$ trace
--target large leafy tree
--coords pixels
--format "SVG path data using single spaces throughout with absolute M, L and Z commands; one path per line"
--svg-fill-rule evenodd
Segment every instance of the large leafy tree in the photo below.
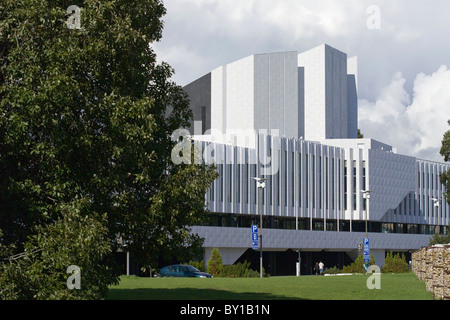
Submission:
M 170 80 L 174 70 L 166 63 L 158 64 L 151 44 L 162 37 L 164 6 L 161 0 L 69 0 L 0 0 L 0 226 L 2 247 L 15 254 L 25 251 L 34 252 L 30 245 L 39 251 L 39 243 L 49 243 L 34 237 L 50 237 L 56 233 L 54 226 L 63 226 L 57 222 L 66 219 L 65 207 L 88 215 L 99 224 L 89 220 L 92 228 L 104 226 L 107 230 L 98 242 L 102 248 L 104 241 L 110 244 L 112 253 L 117 248 L 117 236 L 127 244 L 127 249 L 144 265 L 154 265 L 157 258 L 166 255 L 177 255 L 181 260 L 189 258 L 188 254 L 201 245 L 202 239 L 190 232 L 189 226 L 202 222 L 205 217 L 205 194 L 216 175 L 214 169 L 203 165 L 174 165 L 171 160 L 171 152 L 175 142 L 171 140 L 172 132 L 181 127 L 187 127 L 192 116 L 187 97 L 183 89 Z M 66 22 L 70 15 L 66 10 L 71 4 L 81 8 L 79 29 L 68 28 Z M 59 263 L 59 272 L 66 272 Z
M 450 162 L 450 130 L 448 130 L 444 135 L 442 142 L 442 146 L 440 152 L 446 162 Z M 441 174 L 440 178 L 441 182 L 446 188 L 444 195 L 448 203 L 450 204 L 450 170 Z M 450 119 L 448 122 L 449 126 L 450 124 Z

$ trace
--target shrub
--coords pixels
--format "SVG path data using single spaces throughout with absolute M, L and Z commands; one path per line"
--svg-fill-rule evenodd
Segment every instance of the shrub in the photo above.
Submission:
M 259 277 L 261 272 L 250 269 L 250 262 L 245 261 L 242 263 L 238 263 L 234 265 L 223 265 L 221 256 L 217 248 L 214 248 L 211 253 L 211 256 L 207 264 L 207 272 L 212 275 L 216 277 L 231 278 L 244 278 Z M 263 276 L 266 277 L 270 275 L 266 274 L 263 267 Z
M 250 269 L 250 262 L 244 261 L 244 263 L 238 263 L 234 265 L 225 265 L 223 266 L 219 275 L 220 277 L 229 278 L 244 278 L 259 277 L 260 273 L 257 271 Z M 266 276 L 265 272 L 263 268 L 263 276 Z
M 342 273 L 343 271 L 335 266 L 334 267 L 326 269 L 323 273 L 326 274 L 335 274 Z
M 347 266 L 344 266 L 343 270 L 341 271 L 344 273 L 364 273 L 364 260 L 362 255 L 359 255 L 355 261 L 351 264 Z M 374 265 L 375 264 L 375 260 L 373 256 L 374 255 L 370 255 L 369 263 L 370 265 Z
M 219 276 L 221 270 L 223 266 L 222 261 L 222 259 L 218 249 L 214 248 L 211 253 L 211 257 L 207 263 L 207 272 L 212 275 L 215 276 Z
M 403 253 L 401 255 L 399 254 L 393 254 L 392 252 L 388 252 L 386 257 L 385 259 L 385 263 L 381 270 L 384 273 L 402 273 L 407 272 L 409 271 L 408 264 Z

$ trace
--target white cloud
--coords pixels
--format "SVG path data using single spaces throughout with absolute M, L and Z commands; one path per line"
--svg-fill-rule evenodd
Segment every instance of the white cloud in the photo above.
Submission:
M 442 66 L 430 76 L 423 73 L 418 74 L 414 82 L 412 99 L 405 89 L 405 80 L 401 73 L 395 74 L 390 84 L 383 89 L 376 101 L 371 102 L 363 99 L 359 100 L 359 125 L 364 135 L 393 145 L 398 148 L 399 153 L 442 162 L 443 160 L 439 153 L 443 136 L 448 129 L 447 121 L 450 117 L 450 71 L 446 66 Z
M 287 51 L 296 50 L 305 51 L 324 42 L 352 56 L 358 56 L 360 110 L 361 128 L 366 136 L 375 138 L 398 147 L 399 152 L 442 161 L 437 151 L 444 131 L 448 128 L 446 122 L 450 115 L 448 111 L 448 95 L 443 86 L 447 84 L 448 70 L 438 69 L 440 65 L 450 66 L 450 42 L 446 41 L 445 34 L 450 27 L 450 21 L 447 14 L 450 10 L 450 0 L 436 0 L 432 2 L 403 0 L 282 0 L 168 0 L 164 2 L 168 12 L 164 18 L 165 26 L 162 41 L 154 46 L 159 59 L 168 62 L 176 71 L 174 79 L 179 85 L 184 85 L 202 76 L 219 66 L 256 53 Z M 381 29 L 370 30 L 366 23 L 374 12 L 366 12 L 371 5 L 379 7 Z

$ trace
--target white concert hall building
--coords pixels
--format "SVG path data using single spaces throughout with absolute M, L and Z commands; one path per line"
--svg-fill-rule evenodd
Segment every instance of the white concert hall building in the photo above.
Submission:
M 408 258 L 409 252 L 428 244 L 431 236 L 437 231 L 448 232 L 450 208 L 443 196 L 444 187 L 439 180 L 439 174 L 450 169 L 450 164 L 429 161 L 399 154 L 393 146 L 368 138 L 358 138 L 357 59 L 327 45 L 321 45 L 303 53 L 291 52 L 256 54 L 217 68 L 184 87 L 190 99 L 194 117 L 190 132 L 197 144 L 202 146 L 202 160 L 215 163 L 219 176 L 205 197 L 211 215 L 210 224 L 192 227 L 192 231 L 204 238 L 205 262 L 209 259 L 212 248 L 218 248 L 225 265 L 247 260 L 252 262 L 253 269 L 259 270 L 259 251 L 252 249 L 251 226 L 260 224 L 260 213 L 263 219 L 262 232 L 264 267 L 272 275 L 295 274 L 296 264 L 301 257 L 301 274 L 310 274 L 315 262 L 321 260 L 329 267 L 347 265 L 361 253 L 358 249 L 366 235 L 370 241 L 370 251 L 379 267 L 383 266 L 386 252 L 403 252 Z M 264 188 L 258 189 L 255 177 L 267 179 Z

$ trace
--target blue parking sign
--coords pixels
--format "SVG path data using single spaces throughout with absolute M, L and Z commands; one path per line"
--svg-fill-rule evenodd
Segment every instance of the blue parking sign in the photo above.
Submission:
M 363 238 L 363 255 L 364 263 L 369 263 L 370 257 L 370 253 L 369 238 Z
M 255 251 L 256 250 L 259 248 L 259 241 L 258 230 L 258 226 L 256 225 L 252 225 L 252 247 Z

